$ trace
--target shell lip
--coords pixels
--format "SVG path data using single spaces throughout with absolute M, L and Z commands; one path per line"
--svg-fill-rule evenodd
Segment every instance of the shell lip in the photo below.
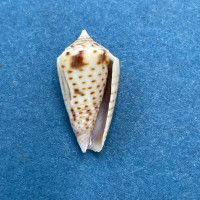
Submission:
M 103 97 L 98 113 L 94 128 L 91 134 L 90 139 L 90 143 L 88 147 L 88 149 L 99 152 L 102 149 L 103 145 L 102 146 L 104 132 L 106 127 L 107 118 L 108 114 L 110 100 L 111 94 L 112 73 L 112 69 L 113 61 L 111 60 L 107 67 L 108 68 L 108 72 L 107 81 Z

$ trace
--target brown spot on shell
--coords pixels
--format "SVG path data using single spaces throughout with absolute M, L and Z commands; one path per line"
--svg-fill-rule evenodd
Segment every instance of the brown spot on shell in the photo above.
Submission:
M 99 44 L 95 42 L 94 44 L 98 46 L 101 46 Z
M 95 80 L 90 81 L 93 82 L 93 83 L 97 81 Z
M 71 108 L 71 110 L 73 117 L 74 121 L 76 121 L 76 115 L 73 108 Z
M 78 104 L 78 101 L 73 102 L 76 104 Z
M 82 92 L 78 89 L 74 89 L 74 93 L 77 94 L 83 95 L 85 93 Z
M 74 86 L 78 84 L 74 83 L 72 85 Z
M 88 77 L 92 77 L 92 75 L 88 75 Z
M 98 51 L 96 50 L 92 51 L 95 53 Z
M 86 118 L 86 121 L 89 121 L 89 118 Z
M 69 46 L 74 47 L 74 45 L 71 45 Z
M 96 70 L 94 69 L 96 68 L 91 68 L 92 71 Z
M 69 56 L 70 54 L 70 52 L 66 52 L 66 55 Z
M 74 98 L 78 97 L 74 95 L 73 98 Z
M 62 68 L 65 68 L 65 65 L 62 65 Z
M 79 76 L 79 78 L 82 78 L 84 76 Z
M 84 71 L 84 69 L 80 69 L 80 71 Z
M 82 37 L 83 38 L 79 38 L 75 41 L 79 41 L 79 43 L 83 43 L 84 44 L 93 39 L 84 38 Z
M 88 89 L 92 89 L 92 87 L 88 87 Z
M 82 88 L 82 90 L 86 90 L 86 88 Z
M 82 109 L 80 108 L 82 107 L 77 107 L 78 110 Z
M 87 99 L 84 99 L 84 102 L 87 102 Z
M 84 60 L 84 52 L 82 51 L 78 51 L 80 52 L 76 55 L 72 56 L 71 61 L 71 67 L 75 69 L 78 69 L 86 65 L 88 65 L 88 63 L 85 63 Z
M 101 76 L 103 74 L 100 73 L 97 75 Z
M 97 64 L 100 64 L 104 63 L 105 59 L 106 61 L 106 51 L 104 51 L 102 55 L 101 53 L 98 58 Z
M 93 97 L 93 100 L 97 99 L 95 98 L 97 97 Z
M 97 88 L 101 87 L 99 86 L 101 85 L 97 85 Z
M 106 65 L 109 65 L 110 64 L 110 60 L 108 59 L 106 59 Z
M 70 70 L 68 70 L 68 73 L 72 73 L 72 71 Z
M 80 110 L 79 114 L 83 114 L 82 110 L 81 112 Z
M 85 108 L 89 107 L 87 106 L 89 105 L 85 105 Z
M 85 82 L 85 81 L 81 83 L 83 84 L 87 83 Z
M 92 115 L 92 113 L 90 109 L 89 109 L 85 112 L 88 113 L 90 115 Z
M 69 77 L 69 80 L 73 80 L 73 77 Z
M 89 94 L 94 94 L 96 92 L 92 92 Z

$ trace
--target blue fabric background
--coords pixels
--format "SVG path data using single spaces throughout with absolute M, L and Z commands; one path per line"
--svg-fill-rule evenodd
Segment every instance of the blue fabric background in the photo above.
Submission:
M 200 0 L 170 0 L 166 1 L 154 0 L 113 0 L 109 1 L 103 0 L 58 0 L 54 1 L 42 0 L 0 0 L 0 154 L 0 200 L 86 200 L 95 199 L 99 200 L 168 199 L 200 199 L 200 47 Z M 114 116 L 104 148 L 100 154 L 89 151 L 85 154 L 81 153 L 71 128 L 62 98 L 56 67 L 56 57 L 79 36 L 82 29 L 86 29 L 93 39 L 107 48 L 121 60 L 121 73 L 118 97 Z

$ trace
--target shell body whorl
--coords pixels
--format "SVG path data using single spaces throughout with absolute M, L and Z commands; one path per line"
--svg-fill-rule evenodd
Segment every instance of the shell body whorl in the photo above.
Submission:
M 57 65 L 60 83 L 65 104 L 73 130 L 77 138 L 78 143 L 81 148 L 82 152 L 86 152 L 87 149 L 91 149 L 95 151 L 100 151 L 102 148 L 108 131 L 112 116 L 117 92 L 119 75 L 119 61 L 106 49 L 92 40 L 84 29 L 79 37 L 73 44 L 66 48 L 64 52 L 57 58 Z M 113 68 L 117 61 L 117 73 Z

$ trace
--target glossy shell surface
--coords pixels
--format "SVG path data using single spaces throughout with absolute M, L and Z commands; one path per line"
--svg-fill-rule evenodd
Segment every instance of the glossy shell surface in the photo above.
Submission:
M 79 37 L 73 44 L 66 48 L 64 52 L 57 58 L 57 65 L 60 83 L 65 105 L 69 116 L 70 122 L 82 152 L 86 152 L 87 148 L 97 152 L 101 151 L 104 144 L 111 121 L 114 109 L 117 94 L 119 77 L 119 60 L 115 57 L 106 49 L 91 39 L 84 29 Z

